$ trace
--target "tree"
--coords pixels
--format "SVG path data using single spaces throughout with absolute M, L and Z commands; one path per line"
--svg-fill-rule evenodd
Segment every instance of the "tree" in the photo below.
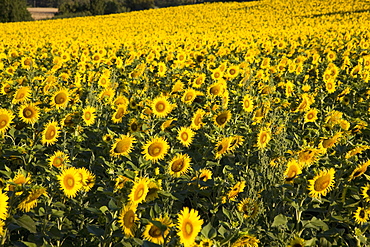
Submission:
M 30 13 L 27 9 L 27 5 L 25 0 L 0 0 L 0 22 L 12 22 L 25 21 L 29 21 L 33 20 Z

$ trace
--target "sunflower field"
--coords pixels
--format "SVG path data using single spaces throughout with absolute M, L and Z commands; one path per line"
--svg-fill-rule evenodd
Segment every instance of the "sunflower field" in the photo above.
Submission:
M 367 168 L 370 164 L 370 2 L 365 0 L 262 0 L 249 2 L 207 3 L 102 16 L 0 24 L 0 185 L 0 246 L 145 246 L 203 246 L 247 246 L 370 246 L 370 174 Z

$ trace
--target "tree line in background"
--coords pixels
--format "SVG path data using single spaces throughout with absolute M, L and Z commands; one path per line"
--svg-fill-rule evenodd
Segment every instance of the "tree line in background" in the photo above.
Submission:
M 33 20 L 27 8 L 28 7 L 48 7 L 59 8 L 54 18 L 64 18 L 82 16 L 101 15 L 148 9 L 158 7 L 166 7 L 207 2 L 214 2 L 221 1 L 225 2 L 231 0 L 0 0 L 0 22 L 28 21 Z

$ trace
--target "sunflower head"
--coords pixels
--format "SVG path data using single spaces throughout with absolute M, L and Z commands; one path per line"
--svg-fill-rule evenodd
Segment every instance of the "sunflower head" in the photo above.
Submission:
M 231 118 L 231 112 L 228 110 L 226 111 L 221 112 L 214 116 L 214 122 L 216 126 L 223 128 L 226 124 Z
M 95 123 L 96 115 L 96 108 L 91 106 L 87 106 L 83 111 L 82 118 L 84 122 L 87 126 L 90 126 L 94 124 Z
M 13 113 L 9 110 L 0 108 L 0 134 L 5 134 L 6 130 L 10 128 L 10 124 L 11 124 L 14 117 Z
M 190 128 L 186 127 L 182 127 L 178 130 L 178 134 L 177 138 L 183 146 L 188 147 L 190 146 L 192 142 L 195 135 L 195 132 Z
M 173 225 L 171 219 L 166 215 L 164 216 L 159 218 L 155 218 L 151 221 L 155 222 L 154 221 L 157 223 L 155 224 L 151 222 L 147 225 L 143 233 L 143 238 L 149 241 L 160 245 L 164 243 L 164 240 L 167 236 L 169 232 L 169 228 Z
M 57 142 L 57 138 L 59 137 L 60 128 L 57 126 L 57 122 L 53 121 L 46 124 L 44 130 L 42 134 L 42 141 L 43 145 L 51 145 Z
M 302 167 L 300 163 L 294 159 L 293 159 L 289 161 L 288 160 L 287 167 L 284 173 L 286 183 L 287 182 L 292 182 L 298 175 L 302 173 Z
M 14 95 L 13 101 L 12 102 L 13 104 L 22 103 L 28 101 L 30 99 L 31 95 L 32 92 L 30 87 L 23 86 L 18 89 Z
M 49 165 L 58 168 L 62 168 L 67 164 L 69 163 L 69 158 L 67 154 L 61 151 L 56 151 L 49 159 Z
M 62 89 L 58 91 L 54 93 L 54 94 L 51 98 L 51 105 L 55 106 L 57 108 L 63 108 L 67 106 L 70 99 L 70 95 L 67 89 Z
M 57 175 L 61 189 L 67 197 L 72 198 L 77 196 L 77 192 L 82 188 L 83 184 L 82 178 L 80 174 L 79 170 L 73 167 L 71 167 L 66 169 L 62 170 L 60 175 Z
M 165 96 L 161 96 L 156 98 L 152 101 L 152 111 L 154 115 L 160 118 L 166 117 L 171 111 L 172 111 L 173 107 Z
M 118 221 L 124 233 L 127 237 L 133 237 L 136 229 L 136 223 L 135 223 L 138 219 L 137 214 L 136 216 L 137 205 L 135 204 L 126 204 L 128 205 L 124 206 L 120 214 Z
M 176 154 L 174 158 L 170 161 L 168 170 L 170 175 L 174 176 L 175 177 L 179 177 L 187 172 L 190 167 L 191 159 L 187 154 Z
M 194 114 L 191 121 L 192 121 L 191 124 L 190 128 L 195 129 L 193 130 L 197 130 L 201 128 L 204 124 L 202 120 L 205 114 L 205 111 L 201 109 L 198 109 Z
M 147 195 L 149 190 L 149 179 L 144 177 L 145 178 L 141 178 L 134 182 L 134 185 L 129 195 L 129 199 L 132 204 L 138 204 L 144 201 L 145 201 Z
M 270 130 L 266 128 L 262 128 L 259 133 L 257 139 L 257 147 L 260 149 L 265 149 L 267 145 L 271 139 L 271 132 Z
M 136 141 L 135 137 L 134 137 L 129 134 L 127 135 L 122 135 L 117 139 L 116 140 L 112 147 L 110 152 L 112 156 L 120 156 L 127 155 L 132 151 L 134 143 L 136 143 Z
M 165 155 L 167 154 L 170 147 L 168 143 L 165 138 L 159 137 L 154 137 L 144 145 L 142 153 L 144 154 L 144 158 L 147 160 L 151 160 L 153 162 L 164 159 Z
M 315 198 L 319 198 L 322 196 L 326 196 L 326 194 L 332 190 L 334 185 L 335 179 L 334 181 L 335 177 L 334 176 L 335 172 L 334 168 L 331 168 L 327 170 L 325 169 L 323 170 L 311 180 L 309 180 L 309 184 L 308 189 L 310 191 L 309 194 L 310 196 Z
M 189 247 L 193 245 L 195 243 L 195 239 L 201 230 L 202 226 L 204 222 L 200 217 L 198 214 L 198 211 L 184 207 L 178 215 L 178 220 L 177 227 L 178 231 L 177 233 L 180 238 L 180 243 L 184 245 L 185 247 Z

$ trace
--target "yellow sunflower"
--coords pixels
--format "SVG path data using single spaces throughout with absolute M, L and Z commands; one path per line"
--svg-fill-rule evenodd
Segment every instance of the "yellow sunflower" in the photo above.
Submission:
M 259 207 L 256 201 L 250 198 L 245 198 L 238 204 L 237 208 L 240 213 L 242 213 L 244 218 L 252 218 L 256 216 L 258 212 Z
M 318 157 L 321 153 L 321 151 L 320 149 L 310 148 L 304 148 L 298 152 L 298 161 L 304 166 L 308 166 L 315 162 L 318 158 Z
M 150 180 L 148 186 L 148 192 L 146 196 L 145 201 L 151 201 L 158 197 L 158 191 L 162 190 L 162 180 L 156 180 L 158 181 L 152 180 Z
M 203 94 L 204 93 L 202 93 L 191 88 L 190 88 L 186 90 L 185 90 L 181 99 L 181 101 L 185 103 L 186 104 L 190 104 L 188 105 L 192 104 L 196 97 Z
M 141 129 L 142 125 L 140 124 L 136 118 L 131 118 L 133 119 L 130 119 L 128 126 L 129 124 L 129 130 L 131 133 L 141 131 Z
M 335 180 L 334 182 L 335 177 L 334 176 L 335 172 L 334 168 L 330 168 L 329 170 L 325 169 L 323 170 L 317 175 L 312 179 L 308 181 L 309 183 L 308 190 L 310 191 L 309 194 L 310 196 L 315 198 L 319 198 L 322 196 L 326 196 L 326 194 L 332 190 L 334 185 Z
M 349 178 L 349 181 L 353 180 L 353 179 L 358 177 L 362 175 L 366 172 L 367 168 L 370 164 L 370 160 L 369 160 L 365 162 L 364 163 L 357 166 L 352 173 Z
M 257 139 L 257 147 L 260 149 L 264 149 L 268 146 L 267 145 L 271 139 L 271 132 L 270 130 L 266 128 L 262 128 L 259 133 Z
M 113 104 L 118 107 L 119 106 L 121 105 L 126 107 L 127 108 L 129 104 L 129 102 L 128 98 L 122 95 L 117 96 L 114 100 L 113 103 Z
M 95 182 L 95 175 L 87 169 L 83 167 L 84 168 L 78 168 L 77 170 L 80 177 L 81 182 L 82 184 L 82 188 L 80 188 L 86 192 L 90 191 L 93 186 L 94 186 Z
M 305 240 L 301 238 L 297 237 L 294 238 L 290 241 L 288 246 L 286 247 L 304 247 L 305 245 Z
M 134 185 L 128 197 L 129 197 L 130 202 L 133 204 L 139 204 L 144 201 L 146 197 L 149 190 L 149 186 L 148 188 L 149 183 L 149 179 L 144 177 L 135 181 Z
M 127 110 L 125 106 L 121 106 L 121 104 L 116 110 L 114 114 L 112 116 L 112 118 L 111 118 L 114 123 L 121 123 L 124 115 L 128 112 L 125 111 Z
M 228 193 L 228 198 L 231 200 L 235 200 L 235 199 L 240 192 L 243 192 L 246 185 L 245 181 L 241 181 L 239 182 L 231 188 L 231 189 Z
M 28 101 L 30 99 L 31 95 L 32 92 L 30 87 L 24 86 L 22 87 L 20 87 L 15 93 L 12 102 L 13 104 L 22 103 Z
M 29 104 L 25 104 L 20 107 L 19 110 L 18 116 L 20 117 L 22 121 L 28 124 L 34 124 L 39 118 L 39 112 L 40 110 L 36 105 L 32 103 L 27 103 Z
M 305 123 L 310 122 L 315 122 L 318 118 L 318 110 L 316 109 L 311 109 L 307 111 L 304 116 L 304 121 Z
M 96 108 L 91 106 L 88 106 L 83 109 L 82 119 L 86 125 L 86 126 L 90 126 L 94 124 L 95 123 L 96 115 Z
M 204 221 L 202 220 L 198 214 L 198 211 L 185 207 L 178 215 L 178 222 L 177 227 L 178 231 L 177 234 L 180 238 L 180 243 L 184 245 L 184 247 L 188 247 L 193 246 L 194 242 L 195 244 L 195 239 L 201 230 Z
M 201 109 L 198 109 L 194 114 L 191 120 L 191 124 L 190 128 L 194 130 L 197 130 L 201 128 L 204 124 L 202 120 L 205 114 L 205 111 Z
M 57 122 L 55 121 L 53 121 L 46 124 L 45 125 L 44 130 L 42 133 L 42 144 L 45 145 L 45 143 L 48 147 L 48 145 L 52 145 L 57 142 L 57 138 L 59 137 L 60 128 L 57 126 Z
M 213 246 L 213 240 L 207 238 L 202 240 L 201 240 L 198 246 L 201 247 L 209 247 Z
M 175 119 L 169 119 L 162 123 L 161 128 L 162 131 L 165 131 L 166 129 L 174 126 L 172 123 L 175 121 L 177 121 L 177 118 L 173 118 Z
M 331 148 L 335 146 L 339 139 L 343 136 L 342 133 L 343 132 L 339 132 L 334 135 L 334 136 L 330 138 L 326 138 L 322 139 L 319 145 L 319 147 L 321 147 L 325 149 Z
M 114 89 L 110 88 L 106 88 L 100 92 L 99 97 L 98 97 L 101 102 L 105 104 L 110 104 L 112 101 L 115 94 L 115 93 Z
M 366 223 L 369 219 L 369 209 L 364 208 L 362 207 L 358 207 L 356 211 L 354 213 L 354 218 L 356 223 L 358 224 L 362 224 Z
M 158 221 L 161 225 L 160 229 L 157 225 L 155 225 L 151 222 L 149 222 L 146 226 L 144 231 L 142 235 L 143 238 L 153 243 L 161 245 L 163 244 L 165 239 L 169 233 L 170 229 L 171 226 L 172 228 L 172 221 L 166 214 L 164 217 L 154 218 L 153 221 Z
M 121 156 L 127 155 L 131 152 L 133 148 L 133 144 L 137 142 L 136 141 L 135 137 L 134 137 L 129 134 L 127 135 L 119 135 L 121 136 L 117 139 L 116 139 L 114 144 L 113 144 L 111 149 L 110 152 L 112 156 Z
M 3 135 L 4 135 L 8 128 L 10 128 L 10 123 L 11 125 L 13 118 L 14 120 L 14 116 L 12 112 L 12 111 L 5 109 L 0 108 L 0 134 Z
M 49 164 L 51 167 L 53 166 L 57 168 L 62 168 L 67 164 L 69 163 L 69 158 L 68 154 L 65 153 L 61 151 L 57 151 L 47 160 L 49 160 Z
M 241 101 L 243 108 L 244 111 L 248 112 L 252 112 L 254 108 L 254 105 L 252 96 L 248 94 L 246 94 L 243 98 L 243 100 Z
M 11 183 L 13 183 L 17 185 L 7 184 L 6 190 L 10 191 L 14 191 L 15 190 L 15 186 L 21 186 L 27 184 L 31 181 L 31 177 L 28 173 L 26 176 L 21 172 L 18 172 L 14 178 L 9 181 Z M 16 195 L 22 194 L 22 192 L 17 192 Z
M 69 90 L 67 90 L 63 88 L 56 92 L 54 94 L 51 98 L 51 105 L 56 107 L 57 109 L 60 108 L 64 108 L 67 106 L 70 99 L 70 95 L 68 91 Z
M 178 131 L 177 139 L 178 139 L 183 146 L 188 147 L 190 146 L 196 133 L 190 128 L 188 127 L 181 127 Z
M 201 85 L 205 82 L 206 76 L 203 72 L 202 74 L 198 75 L 194 80 L 192 84 L 193 87 L 197 88 L 201 87 Z
M 231 118 L 232 115 L 230 111 L 228 110 L 226 111 L 221 112 L 214 116 L 214 120 L 213 118 L 215 125 L 216 123 L 216 126 L 223 128 L 226 124 Z
M 233 65 L 229 67 L 226 71 L 226 77 L 231 78 L 231 79 L 235 78 L 239 75 L 240 69 L 238 65 Z
M 219 96 L 223 94 L 226 90 L 226 83 L 222 81 L 213 84 L 208 87 L 207 94 L 212 97 L 217 96 Z
M 232 247 L 258 247 L 258 243 L 260 243 L 260 241 L 255 237 L 251 235 L 245 233 L 235 241 L 231 246 Z
M 302 173 L 302 168 L 301 164 L 294 159 L 292 159 L 287 163 L 287 167 L 284 173 L 285 179 L 286 182 L 290 182 L 294 180 L 298 175 Z
M 18 205 L 18 209 L 19 209 L 24 212 L 28 212 L 32 209 L 37 206 L 37 199 L 42 195 L 47 195 L 46 190 L 45 188 L 41 187 L 39 188 L 37 188 L 31 189 L 31 191 L 27 197 Z
M 124 206 L 120 214 L 118 221 L 124 233 L 127 237 L 133 237 L 136 229 L 136 225 L 135 223 L 138 219 L 137 214 L 136 216 L 137 205 L 135 204 L 126 204 L 128 205 Z
M 153 100 L 151 105 L 152 111 L 154 115 L 160 118 L 166 117 L 171 112 L 173 107 L 172 106 L 165 96 L 159 96 Z
M 232 143 L 233 139 L 232 137 L 225 137 L 216 144 L 215 151 L 215 158 L 218 159 L 222 157 L 222 156 L 230 151 L 231 141 Z
M 161 137 L 154 137 L 143 146 L 143 149 L 142 154 L 144 154 L 144 158 L 147 160 L 151 160 L 153 162 L 164 159 L 165 155 L 167 154 L 170 147 L 168 143 L 165 138 Z
M 0 219 L 2 220 L 6 220 L 8 213 L 7 211 L 8 207 L 8 202 L 9 198 L 5 192 L 4 194 L 2 190 L 0 190 Z
M 191 159 L 188 155 L 189 154 L 181 154 L 179 153 L 175 155 L 171 161 L 170 161 L 168 170 L 170 175 L 171 175 L 175 177 L 179 177 L 187 172 L 190 167 Z
M 325 87 L 329 94 L 330 93 L 334 93 L 336 90 L 336 85 L 337 87 L 335 80 L 331 80 L 333 79 L 326 81 L 325 83 Z
M 61 174 L 57 176 L 61 189 L 67 197 L 71 198 L 76 197 L 77 193 L 82 187 L 83 185 L 81 176 L 79 170 L 73 167 L 72 167 L 62 170 Z
M 370 149 L 370 146 L 366 145 L 359 145 L 359 146 L 354 148 L 346 153 L 345 157 L 346 159 L 350 159 L 352 157 L 358 154 L 360 154 L 364 151 Z
M 365 185 L 367 186 L 362 187 L 362 191 L 361 196 L 362 194 L 363 198 L 366 202 L 370 202 L 370 184 Z

